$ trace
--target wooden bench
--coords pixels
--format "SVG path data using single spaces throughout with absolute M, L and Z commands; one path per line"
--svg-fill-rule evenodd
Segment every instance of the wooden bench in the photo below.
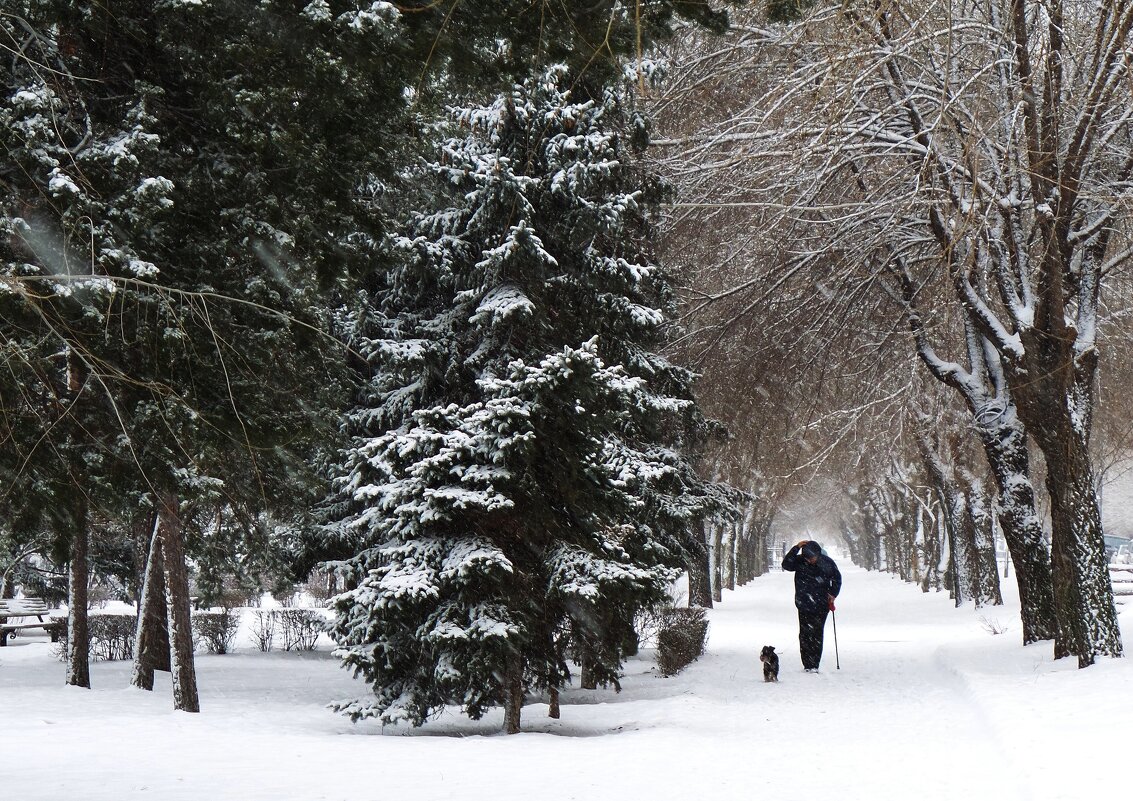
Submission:
M 46 621 L 44 618 L 49 612 L 48 604 L 41 598 L 22 598 L 18 599 L 0 599 L 0 647 L 5 646 L 9 638 L 15 637 L 17 632 L 30 629 L 42 629 L 48 633 L 52 642 L 57 642 L 62 634 L 65 623 L 64 619 L 49 617 Z M 14 618 L 21 619 L 20 623 L 11 623 L 7 621 Z M 28 622 L 24 619 L 33 617 L 37 619 L 33 622 Z
M 1128 601 L 1133 601 L 1133 565 L 1120 565 L 1110 564 L 1108 568 L 1116 604 L 1122 605 Z

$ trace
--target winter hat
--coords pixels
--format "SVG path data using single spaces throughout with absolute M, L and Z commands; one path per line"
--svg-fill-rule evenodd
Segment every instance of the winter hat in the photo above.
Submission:
M 801 547 L 801 554 L 806 558 L 817 557 L 821 555 L 822 551 L 821 546 L 816 542 L 810 541 Z

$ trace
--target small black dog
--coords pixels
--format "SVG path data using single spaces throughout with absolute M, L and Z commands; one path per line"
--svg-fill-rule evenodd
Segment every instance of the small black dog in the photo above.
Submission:
M 777 682 L 779 670 L 779 658 L 772 646 L 764 646 L 759 657 L 763 667 L 763 673 L 765 682 Z

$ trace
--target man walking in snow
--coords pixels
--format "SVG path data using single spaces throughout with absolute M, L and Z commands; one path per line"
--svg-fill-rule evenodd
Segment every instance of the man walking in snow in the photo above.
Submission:
M 782 565 L 785 571 L 794 572 L 795 602 L 798 611 L 800 652 L 804 671 L 817 673 L 822 655 L 825 621 L 841 588 L 841 575 L 834 561 L 823 553 L 820 545 L 813 541 L 803 540 L 791 548 L 785 556 Z

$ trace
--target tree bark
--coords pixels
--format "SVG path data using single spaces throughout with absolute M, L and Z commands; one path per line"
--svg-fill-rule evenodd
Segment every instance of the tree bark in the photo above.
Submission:
M 710 580 L 709 552 L 706 545 L 696 541 L 693 545 L 693 551 L 690 555 L 690 560 L 687 566 L 689 577 L 689 605 L 712 608 L 713 603 Z
M 71 539 L 70 560 L 68 573 L 67 664 L 66 685 L 90 688 L 89 652 L 90 648 L 88 610 L 89 602 L 89 535 L 85 501 L 80 499 L 77 504 Z
M 145 690 L 153 690 L 155 670 L 171 671 L 165 589 L 163 550 L 156 517 L 150 539 L 140 591 L 134 666 L 131 684 Z
M 708 548 L 703 546 L 698 554 L 692 554 L 693 558 L 689 565 L 689 606 L 703 606 L 712 609 L 712 581 L 709 577 L 708 568 Z
M 769 557 L 769 550 L 771 545 L 770 534 L 771 520 L 769 516 L 758 517 L 753 527 L 754 535 L 751 545 L 751 555 L 752 559 L 749 579 L 764 575 L 770 570 Z
M 925 568 L 921 585 L 922 591 L 926 592 L 939 589 L 941 585 L 940 564 L 943 552 L 942 541 L 942 521 L 939 515 L 934 517 L 927 508 L 922 510 L 921 515 L 923 520 L 924 540 L 924 549 L 923 556 Z
M 550 696 L 548 716 L 553 719 L 559 719 L 561 715 L 559 692 L 557 688 L 552 687 L 549 692 Z
M 195 713 L 200 711 L 193 653 L 190 600 L 186 562 L 183 547 L 183 534 L 175 495 L 165 493 L 160 496 L 158 507 L 158 530 L 162 546 L 167 603 L 168 625 L 173 683 L 174 709 Z
M 597 690 L 597 681 L 593 671 L 590 665 L 589 655 L 583 654 L 580 667 L 580 688 L 587 690 Z
M 516 653 L 508 657 L 504 682 L 505 717 L 504 722 L 505 734 L 516 734 L 520 732 L 521 714 L 523 699 L 523 659 L 522 654 Z
M 710 548 L 711 566 L 710 575 L 712 579 L 712 598 L 714 602 L 722 602 L 722 523 L 711 524 L 712 535 Z
M 1050 557 L 1036 505 L 1025 431 L 1012 404 L 996 415 L 976 415 L 976 430 L 995 481 L 998 494 L 996 512 L 1011 561 L 1014 566 L 1020 599 L 1020 612 L 1024 644 L 1058 639 L 1058 621 L 1055 611 Z
M 1024 424 L 1044 455 L 1047 469 L 1046 483 L 1051 505 L 1052 543 L 1051 563 L 1054 601 L 1060 631 L 1055 643 L 1055 657 L 1077 656 L 1080 668 L 1093 664 L 1097 656 L 1121 657 L 1123 649 L 1106 561 L 1102 526 L 1089 453 L 1089 436 L 1093 406 L 1092 384 L 1096 365 L 1096 352 L 1077 354 L 1064 321 L 1043 305 L 1035 327 L 1025 335 L 1022 364 L 1013 364 L 1009 373 Z M 1058 314 L 1064 314 L 1063 306 L 1057 306 Z
M 990 500 L 983 488 L 981 481 L 970 475 L 965 480 L 968 499 L 968 507 L 972 522 L 974 534 L 974 557 L 973 584 L 976 606 L 1003 604 L 995 553 L 994 519 L 990 509 Z
M 733 522 L 728 525 L 726 537 L 722 534 L 720 557 L 721 556 L 722 587 L 734 592 L 736 584 L 736 552 L 739 528 L 739 523 Z
M 947 533 L 949 556 L 950 589 L 956 606 L 961 606 L 969 597 L 973 597 L 973 582 L 972 571 L 976 562 L 975 551 L 975 533 L 967 498 L 958 486 L 950 469 L 946 466 L 939 450 L 924 431 L 916 431 L 916 440 L 927 472 L 943 508 Z
M 1062 461 L 1053 468 L 1048 457 L 1047 484 L 1051 502 L 1052 536 L 1052 567 L 1056 610 L 1062 629 L 1062 642 L 1056 642 L 1056 657 L 1077 656 L 1080 668 L 1093 664 L 1097 656 L 1121 657 L 1123 649 L 1106 559 L 1103 534 L 1094 481 L 1085 445 L 1064 429 L 1061 438 Z

